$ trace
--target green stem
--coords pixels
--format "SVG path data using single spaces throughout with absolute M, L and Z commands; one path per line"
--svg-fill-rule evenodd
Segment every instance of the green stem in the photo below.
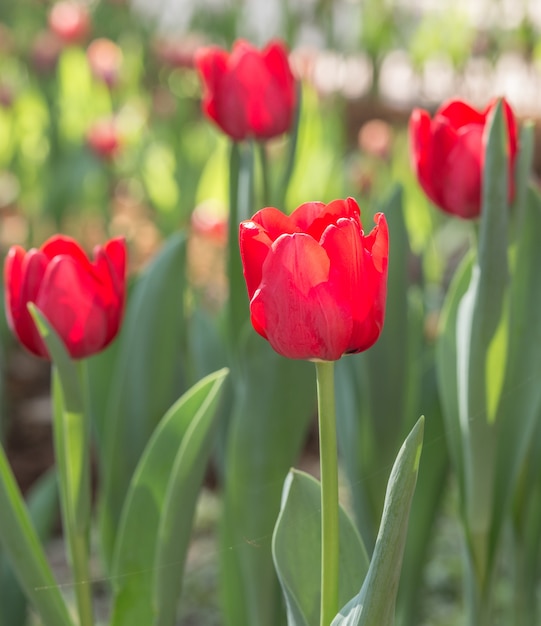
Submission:
M 334 362 L 316 362 L 319 426 L 320 452 L 322 540 L 321 553 L 321 626 L 329 626 L 338 611 L 339 535 L 338 482 L 338 474 L 336 420 L 334 380 Z
M 248 305 L 245 285 L 244 284 L 242 264 L 239 251 L 238 236 L 239 222 L 249 218 L 253 211 L 252 201 L 253 195 L 253 148 L 251 144 L 244 145 L 234 142 L 231 147 L 230 164 L 229 213 L 228 244 L 228 277 L 229 283 L 228 314 L 228 338 L 231 351 L 234 355 L 238 348 L 241 330 L 248 318 Z
M 265 142 L 262 141 L 257 143 L 261 169 L 262 178 L 263 204 L 265 206 L 271 206 L 272 204 L 270 176 L 269 166 Z
M 297 97 L 297 103 L 291 132 L 289 138 L 287 158 L 280 185 L 277 198 L 277 206 L 280 210 L 285 211 L 285 203 L 289 184 L 293 174 L 295 162 L 298 142 L 300 118 L 302 105 L 302 85 L 299 81 L 296 85 Z
M 469 545 L 466 549 L 468 553 L 466 557 L 467 565 L 465 580 L 465 595 L 467 607 L 467 626 L 492 626 L 493 622 L 492 607 L 492 589 L 495 576 L 494 567 L 490 571 L 487 567 L 488 533 L 484 532 L 470 533 Z
M 93 626 L 92 592 L 89 567 L 90 504 L 91 491 L 90 486 L 90 426 L 87 409 L 88 405 L 87 389 L 86 364 L 82 361 L 77 364 L 77 391 L 70 387 L 75 381 L 62 380 L 57 367 L 53 368 L 54 435 L 55 445 L 55 455 L 58 463 L 63 527 L 67 543 L 75 591 L 80 626 Z

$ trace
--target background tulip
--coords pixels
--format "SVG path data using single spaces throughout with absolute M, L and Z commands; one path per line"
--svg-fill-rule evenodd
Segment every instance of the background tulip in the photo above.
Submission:
M 123 313 L 126 287 L 126 246 L 123 239 L 112 239 L 102 247 L 97 245 L 94 252 L 94 260 L 90 261 L 77 242 L 68 237 L 57 235 L 45 242 L 40 249 L 32 249 L 27 252 L 19 246 L 13 246 L 8 253 L 4 269 L 6 310 L 9 326 L 24 346 L 38 356 L 48 358 L 48 352 L 27 309 L 27 304 L 32 301 L 39 308 L 62 339 L 72 358 L 78 359 L 92 355 L 102 350 L 111 342 L 118 332 Z
M 195 62 L 205 86 L 203 105 L 204 113 L 235 141 L 240 141 L 250 137 L 258 139 L 268 139 L 288 131 L 292 123 L 296 100 L 295 80 L 290 68 L 286 48 L 281 42 L 273 41 L 260 51 L 246 41 L 238 40 L 234 45 L 231 54 L 218 47 L 202 48 L 196 52 Z
M 359 207 L 352 198 L 334 201 L 327 205 L 319 202 L 304 203 L 288 217 L 273 207 L 263 209 L 240 225 L 240 249 L 250 301 L 251 320 L 256 331 L 269 341 L 276 351 L 286 357 L 302 359 L 337 360 L 345 353 L 360 352 L 369 348 L 377 339 L 382 329 L 385 309 L 388 255 L 388 231 L 384 214 L 375 215 L 376 227 L 366 237 L 362 230 Z
M 481 112 L 460 100 L 453 100 L 443 105 L 436 113 L 432 119 L 425 110 L 415 109 L 412 113 L 409 124 L 410 150 L 412 165 L 421 186 L 429 198 L 445 212 L 464 218 L 474 218 L 479 215 L 481 208 L 482 175 L 488 128 L 487 122 L 497 102 L 493 101 Z M 503 99 L 508 138 L 509 180 L 509 202 L 514 198 L 514 166 L 517 153 L 517 126 L 513 111 L 507 102 Z

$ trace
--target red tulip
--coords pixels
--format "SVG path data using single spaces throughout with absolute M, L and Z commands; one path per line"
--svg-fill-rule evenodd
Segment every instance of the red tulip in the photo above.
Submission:
M 382 329 L 385 309 L 388 257 L 388 231 L 385 216 L 380 213 L 375 216 L 376 226 L 367 236 L 363 234 L 359 207 L 352 198 L 334 201 L 327 205 L 320 202 L 311 202 L 300 205 L 289 217 L 275 208 L 264 208 L 247 221 L 240 223 L 240 248 L 250 303 L 251 321 L 256 331 L 265 338 L 278 353 L 289 358 L 326 360 L 337 360 L 344 354 L 364 351 L 376 342 Z
M 118 152 L 121 147 L 121 139 L 116 125 L 113 119 L 105 118 L 93 123 L 88 129 L 86 137 L 87 144 L 94 153 L 100 158 L 106 160 L 112 159 Z
M 93 261 L 89 260 L 77 242 L 69 237 L 56 235 L 43 244 L 40 249 L 32 249 L 27 252 L 19 246 L 14 246 L 9 250 L 4 268 L 6 314 L 9 326 L 23 345 L 37 356 L 48 358 L 48 353 L 27 308 L 29 302 L 35 303 L 62 339 L 72 358 L 79 359 L 95 354 L 105 348 L 117 335 L 123 314 L 126 288 L 126 245 L 122 238 L 113 239 L 104 245 L 95 247 Z
M 95 78 L 103 82 L 110 88 L 114 87 L 118 82 L 123 60 L 123 54 L 121 48 L 111 40 L 104 38 L 99 38 L 92 41 L 87 49 L 87 57 L 91 71 Z
M 206 115 L 212 120 L 228 135 L 237 142 L 250 137 L 258 139 L 268 139 L 279 135 L 288 131 L 292 123 L 296 102 L 295 80 L 290 68 L 286 48 L 281 42 L 276 41 L 270 42 L 261 52 L 246 41 L 239 40 L 235 43 L 231 54 L 218 47 L 202 48 L 196 52 L 195 62 L 205 86 L 203 109 Z
M 85 5 L 80 2 L 69 0 L 62 0 L 53 5 L 49 15 L 49 26 L 52 32 L 62 41 L 67 44 L 78 43 L 84 40 L 89 34 L 91 27 L 90 15 Z
M 421 109 L 415 109 L 412 113 L 409 124 L 411 162 L 421 186 L 429 198 L 445 212 L 464 218 L 476 218 L 480 213 L 481 205 L 482 176 L 489 121 L 497 102 L 493 101 L 482 111 L 478 111 L 462 101 L 454 100 L 443 105 L 431 120 L 428 113 Z M 514 198 L 514 166 L 517 153 L 517 125 L 512 109 L 506 101 L 502 98 L 507 126 L 509 174 L 509 202 Z

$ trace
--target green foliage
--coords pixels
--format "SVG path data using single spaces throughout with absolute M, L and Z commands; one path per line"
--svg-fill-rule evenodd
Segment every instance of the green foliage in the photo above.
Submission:
M 317 626 L 320 622 L 321 548 L 321 485 L 311 475 L 292 469 L 285 480 L 280 513 L 274 530 L 272 547 L 274 561 L 286 601 L 289 626 Z M 345 510 L 341 506 L 339 524 L 339 601 L 341 606 L 347 602 L 361 586 L 369 567 L 368 557 L 354 524 Z

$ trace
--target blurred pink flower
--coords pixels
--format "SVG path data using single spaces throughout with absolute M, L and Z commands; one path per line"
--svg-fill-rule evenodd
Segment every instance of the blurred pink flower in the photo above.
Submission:
M 87 144 L 94 153 L 100 158 L 104 160 L 110 160 L 117 154 L 121 146 L 121 142 L 118 130 L 113 119 L 108 118 L 95 121 L 89 128 L 86 137 Z
M 83 3 L 67 0 L 63 0 L 54 4 L 49 14 L 49 26 L 52 32 L 63 42 L 69 44 L 83 42 L 90 33 L 91 25 L 90 16 L 87 8 Z
M 123 60 L 123 56 L 122 51 L 119 46 L 109 39 L 103 38 L 99 38 L 92 41 L 87 49 L 87 58 L 92 72 L 96 79 L 103 81 L 109 88 L 114 87 L 118 82 L 120 72 Z

